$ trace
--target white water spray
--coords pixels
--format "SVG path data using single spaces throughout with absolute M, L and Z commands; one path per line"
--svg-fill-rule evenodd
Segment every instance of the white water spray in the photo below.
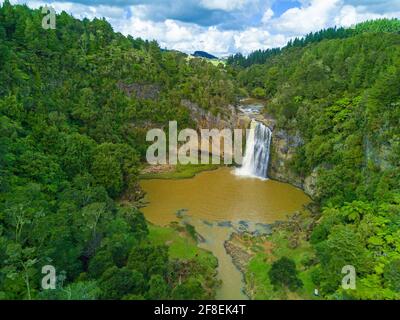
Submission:
M 260 122 L 253 120 L 250 127 L 250 132 L 247 139 L 245 155 L 243 159 L 243 163 L 242 167 L 236 170 L 235 174 L 240 176 L 255 177 L 265 179 L 267 178 L 267 174 L 269 161 L 270 147 L 272 136 L 272 131 L 266 126 Z

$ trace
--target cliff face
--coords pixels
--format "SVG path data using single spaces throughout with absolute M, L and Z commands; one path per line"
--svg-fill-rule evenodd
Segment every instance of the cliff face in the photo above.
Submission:
M 243 127 L 245 124 L 239 116 L 237 111 L 235 107 L 231 105 L 224 107 L 223 112 L 216 115 L 213 114 L 209 111 L 203 109 L 197 104 L 188 100 L 182 99 L 181 104 L 189 110 L 191 116 L 195 121 L 197 125 L 197 129 L 216 129 L 221 130 L 227 128 L 231 128 L 231 129 Z
M 273 135 L 271 148 L 269 172 L 268 176 L 273 179 L 291 184 L 304 190 L 312 199 L 317 195 L 317 169 L 314 170 L 311 175 L 304 178 L 300 176 L 290 169 L 290 163 L 296 152 L 296 148 L 303 142 L 299 134 L 291 135 L 287 132 L 283 130 L 274 131 Z
M 294 135 L 283 129 L 276 127 L 276 121 L 271 117 L 267 115 L 263 115 L 256 119 L 267 125 L 273 132 L 271 146 L 270 161 L 269 165 L 268 176 L 272 179 L 283 182 L 288 183 L 304 190 L 304 192 L 313 198 L 317 195 L 317 169 L 315 169 L 311 175 L 307 177 L 302 177 L 295 173 L 290 167 L 290 163 L 296 153 L 296 149 L 304 142 L 298 132 Z
M 296 148 L 301 142 L 301 138 L 298 136 L 293 136 L 289 135 L 286 131 L 282 130 L 274 130 L 271 145 L 270 163 L 269 170 L 269 177 L 280 181 L 287 182 L 303 189 L 303 182 L 302 178 L 298 176 L 289 168 L 289 164 L 295 154 Z
M 192 118 L 197 122 L 197 129 L 211 129 L 213 128 L 221 130 L 225 128 L 237 129 L 248 129 L 252 119 L 262 122 L 273 131 L 270 153 L 270 160 L 268 172 L 268 177 L 275 180 L 290 184 L 302 189 L 313 199 L 317 193 L 317 168 L 309 177 L 301 177 L 290 169 L 290 163 L 296 152 L 297 147 L 301 145 L 303 141 L 299 133 L 294 135 L 283 129 L 277 128 L 275 119 L 266 114 L 249 117 L 248 115 L 238 112 L 234 106 L 227 106 L 224 110 L 224 114 L 219 114 L 216 116 L 201 108 L 196 104 L 186 100 L 182 100 L 181 104 L 185 106 L 190 111 Z
M 157 100 L 161 91 L 161 87 L 159 85 L 153 84 L 140 84 L 138 83 L 128 84 L 120 82 L 117 86 L 126 93 L 129 97 L 134 96 L 138 99 L 141 100 L 148 99 L 153 100 Z

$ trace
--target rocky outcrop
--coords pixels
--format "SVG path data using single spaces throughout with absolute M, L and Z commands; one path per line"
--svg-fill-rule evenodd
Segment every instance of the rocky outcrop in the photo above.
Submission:
M 268 114 L 250 114 L 239 111 L 240 109 L 233 106 L 227 106 L 224 110 L 224 114 L 213 115 L 212 113 L 201 108 L 195 103 L 182 99 L 181 104 L 189 109 L 192 117 L 198 125 L 198 129 L 217 129 L 221 130 L 225 128 L 238 129 L 248 129 L 252 120 L 256 120 L 268 126 L 273 132 L 270 153 L 270 161 L 268 173 L 268 177 L 272 179 L 290 184 L 302 189 L 312 198 L 316 197 L 317 187 L 317 169 L 308 177 L 302 177 L 295 173 L 290 167 L 290 163 L 296 153 L 297 149 L 303 142 L 301 136 L 297 131 L 294 135 L 277 126 L 276 120 Z
M 253 254 L 249 253 L 244 246 L 240 244 L 240 234 L 234 233 L 233 233 L 230 238 L 230 239 L 224 242 L 224 246 L 227 253 L 232 257 L 232 261 L 238 270 L 244 274 L 245 274 L 247 267 L 248 262 L 250 261 L 253 255 Z
M 297 148 L 304 142 L 298 132 L 294 135 L 284 130 L 275 128 L 272 139 L 271 145 L 270 164 L 268 172 L 268 176 L 272 179 L 290 184 L 302 189 L 308 195 L 312 198 L 317 197 L 317 187 L 318 171 L 316 167 L 310 176 L 303 177 L 294 172 L 290 167 L 290 163 L 296 153 Z
M 303 188 L 304 192 L 314 198 L 317 196 L 318 196 L 317 186 L 318 172 L 318 168 L 315 168 L 311 174 L 311 175 L 307 177 L 304 179 Z
M 377 145 L 372 142 L 370 138 L 364 136 L 364 143 L 365 163 L 372 162 L 383 171 L 393 169 L 393 166 L 391 165 L 390 158 L 393 147 L 388 140 L 386 143 Z
M 229 128 L 231 129 L 242 128 L 246 127 L 247 123 L 240 118 L 237 111 L 236 107 L 232 105 L 225 106 L 221 112 L 216 115 L 206 110 L 201 108 L 198 104 L 185 99 L 181 99 L 181 104 L 188 109 L 190 113 L 192 118 L 197 123 L 197 129 L 216 129 L 220 130 Z
M 292 184 L 298 187 L 303 188 L 303 179 L 291 170 L 289 164 L 295 154 L 297 148 L 302 142 L 300 135 L 291 135 L 286 131 L 279 129 L 274 129 L 273 134 L 271 145 L 270 163 L 269 172 L 268 176 L 274 179 Z
M 268 173 L 268 177 L 281 182 L 288 183 L 302 189 L 313 199 L 317 194 L 317 184 L 318 172 L 316 168 L 311 175 L 307 177 L 303 177 L 294 172 L 291 168 L 290 163 L 296 153 L 298 147 L 304 143 L 299 132 L 293 134 L 288 131 L 278 127 L 277 122 L 273 117 L 266 113 L 256 114 L 245 114 L 241 113 L 238 118 L 242 121 L 242 128 L 248 128 L 251 121 L 256 120 L 269 127 L 273 133 L 270 150 L 270 159 Z
M 290 167 L 290 163 L 296 153 L 298 147 L 304 143 L 299 132 L 292 134 L 285 130 L 277 127 L 275 119 L 268 115 L 265 114 L 256 118 L 257 120 L 262 122 L 270 128 L 273 132 L 271 144 L 270 159 L 268 174 L 268 177 L 275 180 L 288 183 L 304 190 L 304 192 L 314 199 L 317 194 L 317 177 L 318 179 L 317 169 L 315 169 L 309 177 L 302 177 L 295 173 Z
M 117 86 L 123 91 L 130 97 L 133 95 L 138 99 L 141 100 L 157 100 L 159 96 L 161 89 L 162 88 L 158 85 L 154 84 L 138 84 L 140 83 L 126 84 L 125 84 L 121 82 Z

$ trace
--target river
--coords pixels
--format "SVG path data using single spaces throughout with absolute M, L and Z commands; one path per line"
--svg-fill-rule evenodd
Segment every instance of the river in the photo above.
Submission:
M 238 300 L 247 298 L 242 291 L 243 287 L 243 276 L 234 265 L 231 258 L 226 252 L 224 246 L 224 241 L 228 239 L 231 233 L 237 230 L 244 229 L 251 231 L 257 230 L 261 232 L 269 226 L 265 225 L 281 220 L 285 220 L 288 214 L 294 213 L 311 200 L 300 190 L 290 185 L 270 180 L 264 180 L 239 176 L 235 175 L 232 168 L 224 167 L 213 171 L 202 172 L 191 179 L 175 180 L 164 180 L 158 179 L 141 181 L 141 186 L 146 193 L 147 206 L 142 209 L 147 220 L 158 225 L 166 225 L 173 221 L 177 221 L 176 212 L 185 208 L 185 219 L 195 227 L 197 231 L 206 241 L 198 245 L 211 251 L 219 260 L 218 275 L 223 282 L 217 293 L 217 299 L 227 299 Z

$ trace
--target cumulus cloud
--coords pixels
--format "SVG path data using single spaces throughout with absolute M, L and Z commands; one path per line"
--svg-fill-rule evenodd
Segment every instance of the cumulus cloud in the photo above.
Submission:
M 239 51 L 247 53 L 260 48 L 267 48 L 277 44 L 284 45 L 286 38 L 280 35 L 273 36 L 266 30 L 261 32 L 256 28 L 249 28 L 239 32 L 232 30 L 221 30 L 214 26 L 213 27 L 203 28 L 193 24 L 186 24 L 172 20 L 167 20 L 163 22 L 159 22 L 145 21 L 133 16 L 128 21 L 124 21 L 120 26 L 121 32 L 125 34 L 132 34 L 145 38 L 158 40 L 161 46 L 190 53 L 197 50 L 203 50 L 219 56 L 224 56 L 230 53 Z
M 274 15 L 274 13 L 272 9 L 270 8 L 268 8 L 263 15 L 263 18 L 262 16 L 261 22 L 264 24 L 268 23 Z
M 317 30 L 321 29 L 327 26 L 334 16 L 342 1 L 340 0 L 311 0 L 310 3 L 300 8 L 295 7 L 288 10 L 280 17 L 274 21 L 274 28 L 278 31 L 288 34 L 293 35 L 305 34 Z
M 371 8 L 364 5 L 359 5 L 355 6 L 349 5 L 345 5 L 340 9 L 339 13 L 335 16 L 334 21 L 336 25 L 348 27 L 363 21 L 375 19 L 388 18 L 396 18 L 400 17 L 400 3 L 396 1 L 396 4 L 393 3 L 393 7 L 389 7 L 383 8 L 380 4 L 379 6 L 375 5 L 373 7 L 377 9 L 376 11 L 371 11 Z M 350 1 L 352 4 L 358 1 Z M 376 1 L 368 1 L 372 3 L 373 2 L 376 4 Z M 391 5 L 388 2 L 387 5 Z
M 57 12 L 65 11 L 79 18 L 106 17 L 117 31 L 150 40 L 156 39 L 164 48 L 180 50 L 188 53 L 198 50 L 203 50 L 219 56 L 223 56 L 237 52 L 248 53 L 255 50 L 283 46 L 291 38 L 324 28 L 335 26 L 349 26 L 366 20 L 387 17 L 400 17 L 400 0 L 394 0 L 169 0 L 56 0 L 52 1 L 40 0 L 11 0 L 12 3 L 25 3 L 34 8 L 47 4 L 53 6 Z
M 382 18 L 391 18 L 400 17 L 400 1 L 396 0 L 302 0 L 300 6 L 291 8 L 286 11 L 279 17 L 269 21 L 270 29 L 277 33 L 281 33 L 287 36 L 301 36 L 314 31 L 329 27 L 338 26 L 343 26 L 348 27 L 357 23 L 368 20 Z
M 201 0 L 200 3 L 203 7 L 214 10 L 217 9 L 227 11 L 231 11 L 241 9 L 245 6 L 248 1 L 244 0 Z

